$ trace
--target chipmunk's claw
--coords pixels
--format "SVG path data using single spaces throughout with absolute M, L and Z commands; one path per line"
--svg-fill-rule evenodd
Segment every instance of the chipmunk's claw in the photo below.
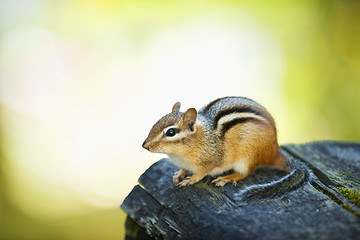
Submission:
M 244 178 L 244 175 L 242 175 L 238 173 L 234 173 L 234 174 L 218 177 L 211 182 L 215 184 L 215 186 L 221 187 L 230 182 L 235 186 L 237 185 L 237 181 L 238 181 Z
M 184 179 L 187 173 L 187 171 L 183 169 L 181 169 L 175 173 L 173 177 L 173 183 L 176 185 L 178 185 L 181 181 L 182 180 Z
M 226 179 L 221 179 L 223 178 L 219 177 L 218 178 L 213 180 L 212 183 L 216 185 L 214 186 L 221 187 L 228 183 L 229 181 L 230 183 L 230 181 Z
M 197 182 L 192 179 L 190 178 L 192 177 L 188 177 L 184 179 L 184 180 L 177 184 L 177 186 L 182 187 L 189 186 L 187 185 L 192 185 Z
M 189 186 L 187 185 L 192 185 L 202 180 L 206 175 L 207 174 L 201 173 L 196 173 L 191 176 L 187 177 L 179 183 L 178 182 L 177 186 L 182 187 Z

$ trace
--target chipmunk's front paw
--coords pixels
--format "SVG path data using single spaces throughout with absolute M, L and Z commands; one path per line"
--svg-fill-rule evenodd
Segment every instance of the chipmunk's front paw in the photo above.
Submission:
M 192 184 L 196 183 L 196 181 L 190 177 L 185 178 L 184 180 L 177 184 L 177 186 L 182 187 L 184 187 L 190 185 L 194 185 Z
M 201 173 L 198 173 L 194 174 L 190 177 L 186 177 L 184 180 L 177 184 L 177 186 L 182 187 L 188 186 L 189 185 L 193 185 L 193 184 L 198 182 L 204 178 L 206 174 Z
M 180 169 L 179 171 L 174 174 L 173 179 L 174 184 L 177 184 L 175 185 L 179 184 L 180 181 L 186 176 L 187 172 L 185 169 Z

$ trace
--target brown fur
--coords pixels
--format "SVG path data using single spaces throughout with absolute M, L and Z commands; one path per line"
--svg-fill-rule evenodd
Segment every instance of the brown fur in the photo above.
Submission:
M 172 112 L 166 115 L 157 122 L 153 127 L 143 145 L 148 151 L 166 153 L 177 164 L 181 167 L 180 171 L 174 175 L 174 182 L 180 186 L 184 186 L 193 184 L 199 181 L 209 174 L 219 174 L 231 169 L 235 170 L 234 174 L 218 178 L 213 181 L 217 186 L 222 186 L 229 182 L 235 183 L 253 172 L 259 166 L 279 166 L 287 170 L 286 166 L 280 154 L 276 131 L 275 123 L 271 115 L 263 108 L 259 105 L 254 104 L 246 105 L 233 105 L 225 109 L 221 109 L 214 115 L 219 114 L 216 121 L 237 109 L 235 113 L 239 114 L 246 109 L 244 113 L 250 115 L 250 121 L 231 123 L 221 137 L 213 123 L 206 123 L 207 118 L 197 119 L 200 117 L 195 109 L 191 108 L 184 113 L 179 112 L 180 107 L 180 103 L 176 103 L 172 108 Z M 165 130 L 173 127 L 179 130 L 178 134 L 174 136 L 166 136 Z M 206 111 L 209 111 L 221 102 L 226 103 L 226 98 L 211 102 L 211 106 L 205 107 Z M 184 179 L 185 174 L 190 171 L 193 175 Z M 235 119 L 229 119 L 230 122 Z

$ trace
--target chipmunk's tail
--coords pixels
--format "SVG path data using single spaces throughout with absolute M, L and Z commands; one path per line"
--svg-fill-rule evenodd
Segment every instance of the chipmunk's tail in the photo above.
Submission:
M 286 163 L 286 167 L 289 169 L 290 173 L 283 177 L 278 180 L 269 183 L 263 184 L 259 184 L 248 187 L 238 193 L 238 197 L 242 199 L 245 203 L 256 202 L 260 202 L 265 201 L 271 199 L 280 197 L 286 194 L 299 188 L 310 181 L 311 176 L 310 172 L 311 170 L 302 162 L 293 158 L 293 157 L 288 154 L 282 154 L 283 158 Z

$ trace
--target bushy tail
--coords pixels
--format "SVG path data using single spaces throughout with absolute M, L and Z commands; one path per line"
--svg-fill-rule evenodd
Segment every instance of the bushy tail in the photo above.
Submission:
M 263 184 L 254 185 L 246 188 L 238 193 L 237 196 L 243 201 L 247 203 L 254 202 L 260 202 L 275 198 L 280 197 L 291 191 L 292 191 L 300 187 L 306 183 L 310 181 L 310 171 L 305 165 L 305 164 L 298 160 L 296 160 L 288 154 L 283 156 L 286 163 L 287 167 L 291 172 L 285 176 L 278 180 L 269 183 Z

